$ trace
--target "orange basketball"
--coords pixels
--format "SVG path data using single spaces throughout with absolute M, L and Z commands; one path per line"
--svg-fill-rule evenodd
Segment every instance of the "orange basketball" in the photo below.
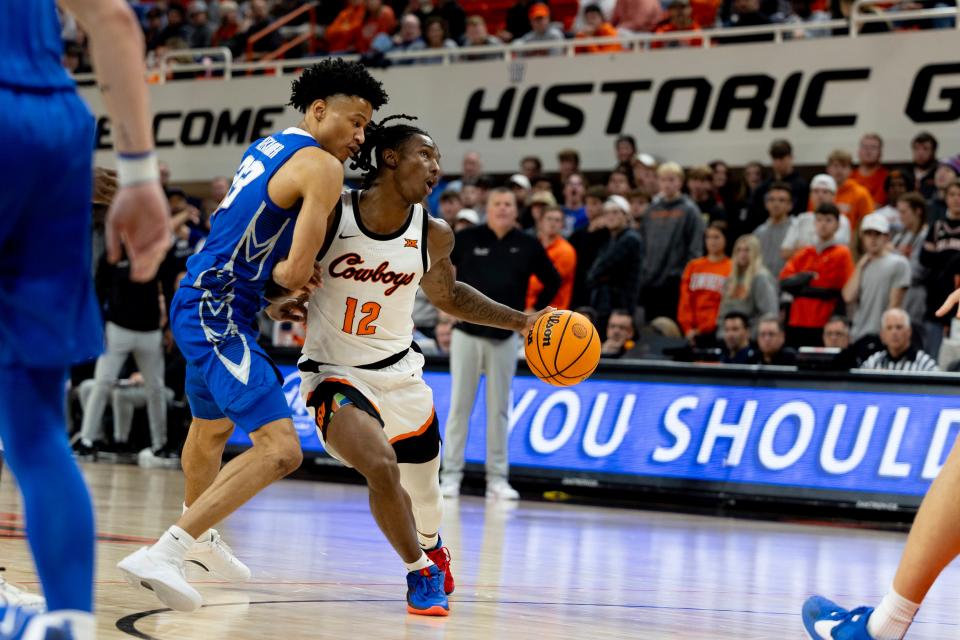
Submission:
M 598 366 L 601 350 L 601 345 L 598 333 L 592 323 L 584 315 L 566 310 L 558 310 L 540 317 L 527 337 L 525 348 L 526 361 L 532 373 L 545 382 L 557 386 L 571 386 L 579 383 L 588 378 Z

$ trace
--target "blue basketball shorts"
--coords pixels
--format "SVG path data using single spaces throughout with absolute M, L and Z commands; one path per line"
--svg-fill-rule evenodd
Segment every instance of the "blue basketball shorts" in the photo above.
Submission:
M 275 420 L 292 418 L 292 411 L 282 389 L 283 378 L 274 363 L 257 343 L 251 316 L 245 325 L 242 320 L 246 314 L 237 309 L 230 315 L 226 307 L 215 305 L 204 307 L 203 291 L 183 285 L 174 297 L 171 306 L 171 328 L 175 339 L 187 362 L 186 394 L 194 417 L 209 420 L 228 418 L 245 432 L 250 433 Z

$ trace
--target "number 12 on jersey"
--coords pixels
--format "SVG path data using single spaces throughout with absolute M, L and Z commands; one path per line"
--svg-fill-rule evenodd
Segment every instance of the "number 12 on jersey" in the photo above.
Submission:
M 375 334 L 377 327 L 371 324 L 378 318 L 381 309 L 380 304 L 373 302 L 367 302 L 362 304 L 360 310 L 363 315 L 357 324 L 356 331 L 353 330 L 357 307 L 359 303 L 356 298 L 348 297 L 346 300 L 346 309 L 342 329 L 343 333 L 354 334 L 360 336 L 369 336 Z

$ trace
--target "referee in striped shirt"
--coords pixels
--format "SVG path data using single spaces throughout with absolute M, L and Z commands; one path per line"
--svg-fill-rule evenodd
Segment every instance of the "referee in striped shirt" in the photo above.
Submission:
M 911 344 L 912 332 L 909 316 L 903 309 L 892 308 L 886 310 L 882 316 L 880 339 L 885 348 L 873 354 L 861 365 L 862 369 L 926 372 L 938 370 L 936 362 L 931 356 Z

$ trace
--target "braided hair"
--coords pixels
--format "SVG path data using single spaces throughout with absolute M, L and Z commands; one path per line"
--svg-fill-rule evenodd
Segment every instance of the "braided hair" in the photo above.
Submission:
M 378 123 L 370 121 L 365 130 L 365 140 L 356 155 L 352 158 L 351 169 L 358 169 L 362 171 L 361 182 L 364 189 L 370 188 L 384 167 L 383 154 L 386 149 L 396 149 L 407 140 L 416 135 L 430 136 L 425 131 L 413 125 L 404 123 L 388 125 L 391 121 L 401 120 L 414 121 L 416 117 L 403 114 L 386 117 Z

